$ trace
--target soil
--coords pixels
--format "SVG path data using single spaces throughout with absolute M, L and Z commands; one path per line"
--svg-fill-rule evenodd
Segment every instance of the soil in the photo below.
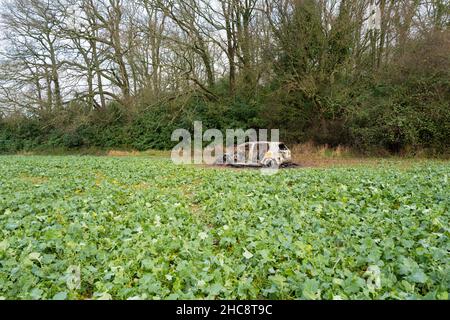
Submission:
M 248 165 L 214 165 L 214 167 L 226 168 L 237 169 L 259 169 L 263 168 L 262 166 Z M 279 169 L 291 169 L 304 167 L 301 165 L 296 163 L 290 162 L 292 163 L 284 163 L 281 165 L 280 165 Z

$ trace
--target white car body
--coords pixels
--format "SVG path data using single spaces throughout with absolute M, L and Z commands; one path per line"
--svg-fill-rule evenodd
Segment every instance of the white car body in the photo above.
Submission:
M 279 166 L 291 162 L 291 152 L 284 143 L 280 142 L 262 141 L 255 142 L 250 142 L 239 145 L 230 152 L 225 153 L 222 159 L 218 159 L 218 163 L 231 165 L 232 166 L 244 166 L 267 167 Z

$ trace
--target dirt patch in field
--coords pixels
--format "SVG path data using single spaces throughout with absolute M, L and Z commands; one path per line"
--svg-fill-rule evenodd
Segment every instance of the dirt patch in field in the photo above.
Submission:
M 34 185 L 38 185 L 46 183 L 49 179 L 46 177 L 32 176 L 24 175 L 20 177 L 20 179 L 26 182 L 34 184 Z
M 143 182 L 136 184 L 132 185 L 132 188 L 136 190 L 145 190 L 150 188 L 150 184 L 149 184 L 145 182 Z
M 352 166 L 369 165 L 374 166 L 380 163 L 380 159 L 371 159 L 349 158 L 322 158 L 302 157 L 300 160 L 298 156 L 297 158 L 299 163 L 301 163 L 301 166 L 307 168 L 314 168 L 319 167 L 317 168 L 339 167 Z
M 128 151 L 114 150 L 110 150 L 107 152 L 107 156 L 119 157 L 132 156 L 136 156 L 140 155 L 140 152 L 136 151 Z
M 387 158 L 331 158 L 309 157 L 303 157 L 295 162 L 279 168 L 281 170 L 298 170 L 310 168 L 334 168 L 357 167 L 363 166 L 368 167 L 376 167 L 385 164 L 393 165 L 401 169 L 409 169 L 414 165 L 419 163 L 423 160 L 415 159 Z M 244 167 L 246 166 L 237 167 L 222 165 L 195 165 L 196 167 L 211 168 L 222 170 L 257 170 L 262 169 L 259 167 Z

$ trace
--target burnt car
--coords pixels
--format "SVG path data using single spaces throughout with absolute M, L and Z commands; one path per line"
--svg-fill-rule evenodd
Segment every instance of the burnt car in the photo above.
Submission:
M 239 145 L 229 150 L 216 160 L 216 164 L 219 164 L 242 167 L 278 167 L 292 162 L 291 152 L 285 144 L 281 142 L 261 141 L 250 142 Z

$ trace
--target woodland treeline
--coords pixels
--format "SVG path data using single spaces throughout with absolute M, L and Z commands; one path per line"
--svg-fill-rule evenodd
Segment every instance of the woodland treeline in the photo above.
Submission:
M 385 150 L 392 152 L 426 151 L 431 154 L 448 153 L 450 141 L 450 4 L 447 0 L 2 0 L 0 11 L 0 153 L 36 149 L 94 147 L 103 148 L 166 149 L 172 147 L 171 132 L 176 128 L 192 128 L 193 121 L 202 120 L 204 128 L 280 128 L 283 141 L 291 143 L 312 141 L 318 144 L 344 145 L 366 152 Z

